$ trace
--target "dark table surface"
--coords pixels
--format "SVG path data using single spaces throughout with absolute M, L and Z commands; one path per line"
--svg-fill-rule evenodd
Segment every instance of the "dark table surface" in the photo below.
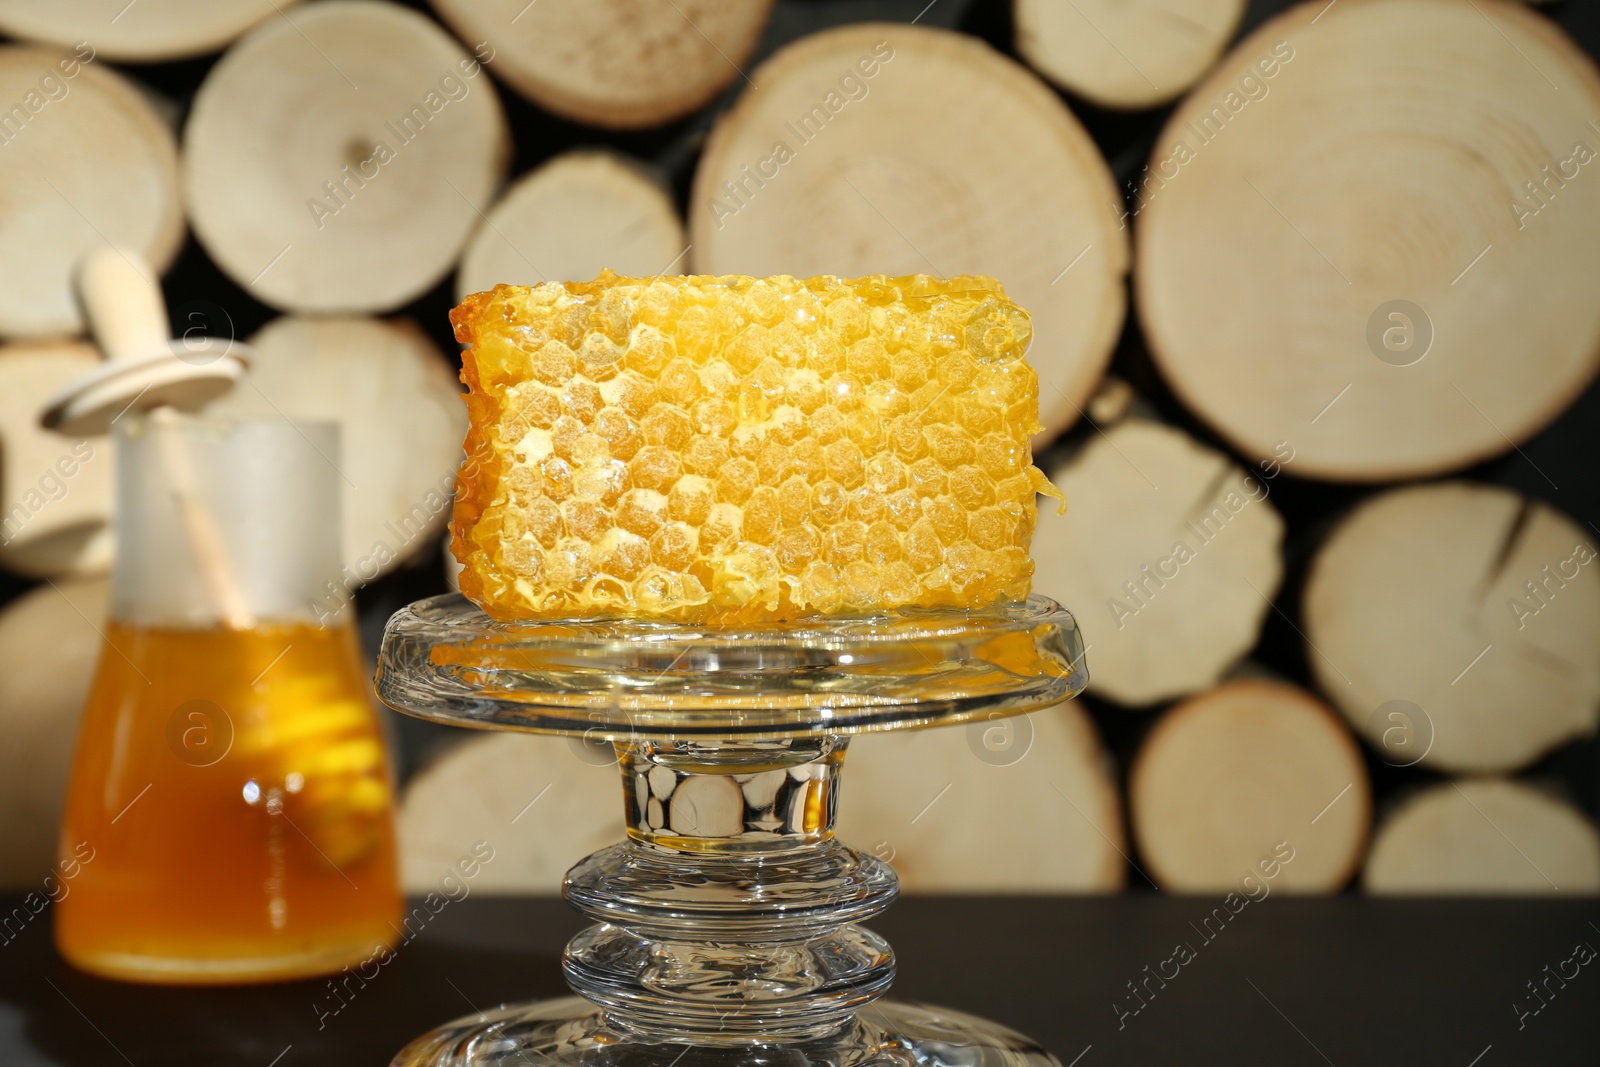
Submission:
M 1581 943 L 1600 948 L 1600 901 L 1270 899 L 1247 905 L 1208 941 L 1201 927 L 1217 900 L 1146 895 L 1107 898 L 909 898 L 871 924 L 896 945 L 900 968 L 895 994 L 983 1014 L 1032 1035 L 1069 1067 L 1108 1067 L 1115 1064 L 1390 1065 L 1586 1065 L 1600 1063 L 1600 961 L 1579 965 L 1573 952 Z M 117 984 L 78 974 L 58 959 L 51 944 L 48 910 L 0 949 L 0 1063 L 7 1067 L 105 1064 L 294 1067 L 301 1064 L 380 1065 L 411 1037 L 435 1024 L 504 1001 L 566 994 L 558 972 L 558 951 L 583 921 L 557 900 L 472 897 L 450 904 L 336 1015 L 317 1020 L 328 992 L 320 981 L 223 989 L 154 988 Z M 1146 967 L 1179 972 L 1138 1010 L 1127 984 L 1144 980 Z M 1181 941 L 1194 953 L 1185 965 L 1165 964 Z M 1542 1009 L 1527 986 L 1546 982 Z

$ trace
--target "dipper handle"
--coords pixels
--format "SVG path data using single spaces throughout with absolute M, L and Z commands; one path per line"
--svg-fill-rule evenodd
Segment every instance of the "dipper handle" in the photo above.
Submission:
M 169 354 L 170 337 L 164 300 L 153 268 L 137 251 L 108 245 L 102 245 L 85 254 L 78 262 L 75 280 L 78 294 L 95 339 L 110 361 L 119 362 Z

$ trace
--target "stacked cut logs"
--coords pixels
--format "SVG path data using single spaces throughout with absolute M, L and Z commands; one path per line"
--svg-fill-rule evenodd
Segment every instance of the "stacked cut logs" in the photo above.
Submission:
M 1014 0 L 1012 54 L 930 23 L 847 23 L 793 40 L 771 1 L 431 0 L 431 12 L 373 0 L 210 3 L 1 0 L 0 79 L 0 146 L 8 171 L 0 242 L 0 568 L 57 581 L 0 614 L 0 660 L 47 663 L 81 681 L 113 551 L 110 445 L 41 430 L 37 409 L 96 360 L 70 282 L 80 256 L 111 241 L 168 270 L 191 227 L 204 268 L 281 317 L 252 330 L 253 369 L 215 415 L 335 420 L 343 427 L 345 589 L 437 552 L 465 421 L 451 365 L 415 317 L 491 285 L 586 280 L 598 273 L 993 274 L 1031 314 L 1042 424 L 1034 449 L 1069 505 L 1042 504 L 1033 542 L 1036 591 L 1074 608 L 1088 647 L 1089 707 L 853 742 L 842 832 L 895 864 L 911 889 L 1108 892 L 1130 880 L 1180 892 L 1225 892 L 1249 877 L 1308 894 L 1359 882 L 1369 892 L 1600 892 L 1600 836 L 1540 761 L 1593 735 L 1600 715 L 1600 565 L 1593 525 L 1523 456 L 1534 498 L 1473 480 L 1415 484 L 1512 451 L 1553 421 L 1595 378 L 1600 343 L 1600 74 L 1544 14 L 1508 0 L 1309 0 L 1236 39 L 1243 0 Z M 418 889 L 492 826 L 500 858 L 486 873 L 501 890 L 554 891 L 567 864 L 615 836 L 615 770 L 605 746 L 497 735 L 460 742 L 412 779 L 401 817 L 407 883 Z M 0 876 L 36 867 L 79 689 L 28 673 L 0 678 L 0 722 L 38 731 L 47 759 L 32 777 L 0 775 L 0 802 L 32 829 L 0 840 Z M 1086 103 L 1096 120 L 1173 103 L 1147 160 L 1109 162 L 1073 111 Z M 186 106 L 163 102 L 112 67 L 221 52 Z M 1099 734 L 1132 716 L 1144 738 L 1119 772 Z M 512 144 L 530 105 L 568 135 Z M 1368 769 L 1395 767 L 1399 790 L 1374 796 Z M 931 766 L 951 784 L 936 797 L 916 793 Z
M 104 579 L 64 580 L 37 587 L 0 610 L 0 718 L 8 735 L 8 743 L 0 749 L 0 890 L 33 889 L 55 864 L 58 825 L 72 758 L 78 722 L 101 649 L 110 586 Z
M 1515 4 L 1403 0 L 1388 4 L 1302 5 L 1269 22 L 1237 45 L 1176 109 L 1129 194 L 1136 221 L 1135 300 L 1153 361 L 1174 393 L 1265 481 L 1277 474 L 1373 484 L 1452 471 L 1510 448 L 1547 424 L 1592 381 L 1600 352 L 1600 186 L 1576 180 L 1600 131 L 1585 128 L 1600 98 L 1594 66 L 1543 18 Z M 1472 777 L 1428 787 L 1416 776 L 1386 803 L 1362 877 L 1368 892 L 1597 892 L 1600 840 L 1592 823 L 1545 780 L 1507 780 L 1562 744 L 1593 736 L 1600 711 L 1600 589 L 1593 532 L 1547 504 L 1489 485 L 1453 482 L 1391 489 L 1357 504 L 1330 531 L 1309 529 L 1299 539 L 1312 556 L 1296 616 L 1282 615 L 1302 643 L 1311 679 L 1369 748 L 1369 760 Z M 1350 760 L 1330 750 L 1314 763 L 1271 730 L 1242 731 L 1207 761 L 1202 710 L 1214 701 L 1240 710 L 1242 682 L 1225 685 L 1168 713 L 1148 738 L 1133 773 L 1131 808 L 1140 851 L 1164 886 L 1196 886 L 1202 859 L 1223 855 L 1262 811 L 1294 822 L 1307 802 L 1297 791 Z M 1359 763 L 1342 773 L 1354 784 L 1315 824 L 1323 832 L 1342 809 L 1365 821 L 1365 771 Z M 1250 783 L 1193 787 L 1190 806 L 1175 803 L 1183 778 L 1225 767 L 1224 751 Z M 1115 636 L 1128 642 L 1173 589 L 1159 588 Z M 1324 857 L 1346 878 L 1363 860 L 1359 837 Z M 1098 469 L 1093 444 L 1062 475 L 1082 478 Z M 1073 569 L 1071 557 L 1039 566 L 1045 582 Z M 1180 646 L 1164 633 L 1143 652 L 1155 659 Z M 1510 120 L 1530 135 L 1509 143 L 1498 132 Z M 1088 632 L 1100 605 L 1081 602 Z M 1271 593 L 1254 580 L 1239 596 Z M 1187 620 L 1206 629 L 1227 616 Z

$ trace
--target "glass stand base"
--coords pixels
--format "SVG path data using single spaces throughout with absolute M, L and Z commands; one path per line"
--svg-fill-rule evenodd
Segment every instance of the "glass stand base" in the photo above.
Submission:
M 560 1065 L 591 1067 L 714 1067 L 803 1067 L 814 1064 L 838 1067 L 1060 1067 L 1051 1054 L 1027 1038 L 1000 1025 L 949 1009 L 884 999 L 864 1008 L 840 1031 L 804 1042 L 707 1044 L 703 1038 L 691 1045 L 642 1036 L 609 1024 L 597 1006 L 577 996 L 508 1006 L 488 1013 L 460 1018 L 414 1040 L 395 1057 L 391 1067 L 542 1067 Z

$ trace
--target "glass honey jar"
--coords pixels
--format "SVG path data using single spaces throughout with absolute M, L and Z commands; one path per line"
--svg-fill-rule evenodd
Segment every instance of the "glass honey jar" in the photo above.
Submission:
M 85 841 L 95 850 L 55 913 L 56 944 L 70 963 L 104 977 L 163 983 L 228 983 L 297 978 L 338 971 L 393 943 L 402 906 L 398 888 L 391 770 L 350 610 L 329 617 L 320 604 L 321 586 L 340 573 L 337 427 L 280 420 L 223 422 L 159 412 L 125 417 L 115 426 L 117 555 L 106 638 L 80 729 L 61 835 L 63 854 Z

